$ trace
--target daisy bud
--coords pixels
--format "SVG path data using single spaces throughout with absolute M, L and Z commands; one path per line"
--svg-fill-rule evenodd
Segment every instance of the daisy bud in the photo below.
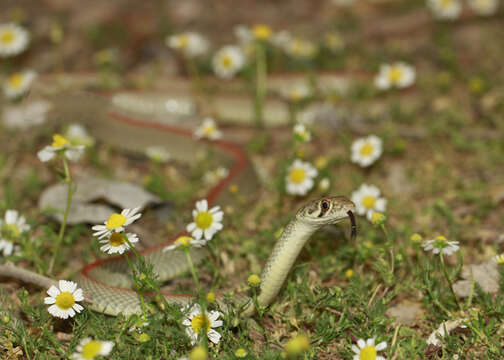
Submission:
M 149 335 L 145 333 L 142 333 L 137 336 L 137 341 L 141 342 L 139 343 L 144 343 L 150 341 L 150 337 Z
M 383 213 L 377 212 L 373 212 L 371 219 L 372 224 L 376 226 L 380 226 L 385 223 L 386 217 Z
M 238 358 L 245 358 L 248 354 L 246 350 L 242 348 L 238 348 L 235 352 L 235 356 Z
M 410 240 L 411 241 L 416 244 L 418 244 L 422 242 L 423 238 L 420 234 L 416 233 L 415 233 L 411 235 Z
M 285 350 L 289 356 L 297 356 L 304 352 L 304 351 L 308 351 L 310 348 L 310 344 L 308 339 L 307 336 L 303 335 L 299 335 L 289 340 L 285 347 Z
M 189 358 L 191 360 L 204 360 L 208 359 L 208 354 L 204 347 L 200 346 L 196 346 L 191 352 Z
M 214 293 L 213 292 L 210 292 L 206 295 L 206 299 L 208 303 L 213 303 L 215 301 L 216 297 Z
M 255 274 L 253 274 L 248 277 L 247 282 L 251 288 L 252 287 L 255 288 L 259 286 L 261 282 L 261 280 L 259 276 Z

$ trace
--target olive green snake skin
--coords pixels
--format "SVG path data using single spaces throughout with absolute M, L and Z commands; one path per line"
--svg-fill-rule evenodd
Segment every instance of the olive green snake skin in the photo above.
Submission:
M 210 145 L 221 163 L 230 168 L 229 175 L 212 188 L 207 196 L 210 206 L 231 204 L 235 201 L 228 190 L 230 185 L 237 185 L 242 192 L 252 194 L 258 185 L 256 175 L 244 151 L 239 147 L 224 140 L 207 142 L 195 140 L 192 135 L 193 129 L 201 120 L 190 116 L 181 117 L 159 112 L 154 105 L 134 108 L 114 104 L 113 98 L 88 94 L 78 94 L 52 98 L 55 104 L 53 114 L 56 120 L 70 119 L 89 125 L 92 135 L 103 141 L 126 150 L 142 152 L 148 146 L 166 146 L 175 160 L 190 161 L 200 151 L 204 151 Z M 344 197 L 328 197 L 309 202 L 298 211 L 293 219 L 286 225 L 282 235 L 278 240 L 262 272 L 258 304 L 264 306 L 270 304 L 275 298 L 303 246 L 315 231 L 325 225 L 341 222 L 350 216 L 354 227 L 353 211 L 355 207 L 351 201 Z M 138 293 L 133 290 L 134 286 L 128 265 L 123 256 L 119 256 L 98 261 L 85 267 L 78 275 L 76 280 L 82 289 L 91 309 L 110 315 L 127 315 L 143 313 Z M 160 282 L 164 282 L 188 271 L 188 266 L 185 254 L 181 251 L 163 251 L 164 247 L 176 239 L 174 238 L 153 248 L 147 249 L 141 252 L 147 262 L 152 264 Z M 247 294 L 238 293 L 234 295 L 235 302 L 245 307 L 244 314 L 249 315 L 256 311 Z M 193 301 L 193 295 L 163 294 L 167 303 L 184 305 Z M 190 253 L 195 266 L 203 260 L 207 254 L 205 249 L 191 248 Z M 224 307 L 223 298 L 218 294 L 217 301 Z M 146 294 L 147 299 L 152 295 Z

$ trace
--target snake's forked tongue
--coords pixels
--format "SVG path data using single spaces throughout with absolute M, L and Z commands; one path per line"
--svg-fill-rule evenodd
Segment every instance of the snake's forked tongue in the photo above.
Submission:
M 352 241 L 355 240 L 357 233 L 357 228 L 355 218 L 353 212 L 349 210 L 347 213 L 350 219 L 351 223 L 351 237 Z

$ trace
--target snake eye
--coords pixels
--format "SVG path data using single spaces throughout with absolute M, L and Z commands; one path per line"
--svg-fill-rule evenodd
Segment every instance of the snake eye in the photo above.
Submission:
M 321 217 L 329 210 L 330 206 L 329 201 L 324 199 L 321 203 L 321 211 L 318 217 Z
M 327 200 L 323 200 L 321 206 L 322 204 L 322 209 L 327 210 L 329 209 L 329 202 Z

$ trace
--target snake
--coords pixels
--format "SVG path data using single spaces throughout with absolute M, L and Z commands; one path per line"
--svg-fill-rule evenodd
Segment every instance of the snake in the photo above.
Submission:
M 197 115 L 180 120 L 180 116 L 171 116 L 144 110 L 153 106 L 134 109 L 115 103 L 113 95 L 80 94 L 51 97 L 55 105 L 51 117 L 60 120 L 71 119 L 88 125 L 92 135 L 106 142 L 130 151 L 143 151 L 149 145 L 162 145 L 168 148 L 173 158 L 188 162 L 201 150 L 211 149 L 213 155 L 230 169 L 227 175 L 211 188 L 206 195 L 209 206 L 233 204 L 237 199 L 228 190 L 231 185 L 236 185 L 243 194 L 253 194 L 260 184 L 247 153 L 242 147 L 226 140 L 199 140 L 194 138 L 193 129 L 199 121 Z M 257 305 L 263 307 L 273 303 L 298 255 L 312 234 L 325 225 L 338 223 L 350 218 L 352 225 L 352 236 L 355 236 L 356 228 L 354 215 L 355 205 L 345 196 L 329 196 L 309 201 L 297 211 L 278 239 L 261 274 L 257 301 L 253 303 L 246 292 L 235 292 L 233 303 L 243 307 L 243 314 L 252 315 Z M 95 311 L 114 316 L 121 314 L 128 316 L 142 313 L 142 306 L 132 278 L 129 266 L 123 255 L 98 260 L 84 267 L 77 275 L 75 280 L 82 289 L 89 308 Z M 186 254 L 180 250 L 162 251 L 165 247 L 177 239 L 180 234 L 158 245 L 140 251 L 145 261 L 151 264 L 159 282 L 164 282 L 189 271 Z M 194 295 L 188 294 L 161 293 L 168 304 L 187 305 L 194 301 Z M 192 247 L 189 252 L 195 266 L 207 258 L 208 249 Z M 217 303 L 225 308 L 225 296 L 217 294 Z M 144 297 L 150 302 L 154 294 L 146 293 Z

